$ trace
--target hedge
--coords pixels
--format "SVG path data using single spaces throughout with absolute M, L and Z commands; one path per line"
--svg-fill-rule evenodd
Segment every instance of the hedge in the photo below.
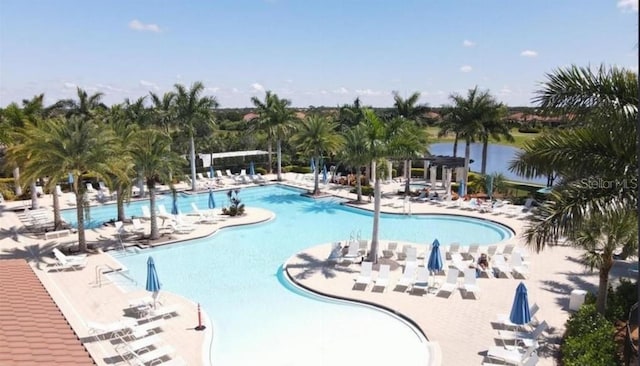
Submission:
M 615 327 L 603 316 L 597 312 L 595 305 L 591 304 L 584 304 L 578 311 L 570 317 L 566 324 L 566 330 L 564 342 L 561 348 L 563 366 L 616 366 L 619 364 L 617 359 L 616 352 L 617 346 L 614 339 Z

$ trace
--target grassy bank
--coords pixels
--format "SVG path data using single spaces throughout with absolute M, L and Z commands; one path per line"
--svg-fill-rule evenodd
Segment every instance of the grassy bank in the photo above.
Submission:
M 503 139 L 499 141 L 490 138 L 490 143 L 494 143 L 516 147 L 521 148 L 525 142 L 530 140 L 542 134 L 538 133 L 523 133 L 519 132 L 517 128 L 511 129 L 511 133 L 514 138 L 515 142 L 509 142 Z M 442 137 L 438 137 L 438 135 L 440 128 L 435 126 L 431 126 L 426 128 L 428 132 L 430 137 L 429 141 L 432 143 L 450 143 L 454 142 L 454 135 L 450 134 Z

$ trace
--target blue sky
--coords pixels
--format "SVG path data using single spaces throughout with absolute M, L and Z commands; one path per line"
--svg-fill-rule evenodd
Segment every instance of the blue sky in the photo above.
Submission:
M 548 71 L 572 64 L 583 66 L 605 64 L 629 68 L 637 72 L 638 56 L 638 0 L 485 0 L 481 1 L 443 0 L 369 1 L 349 0 L 268 0 L 172 1 L 122 0 L 100 1 L 0 0 L 0 107 L 44 92 L 48 103 L 74 96 L 77 85 L 91 92 L 103 92 L 106 104 L 120 103 L 126 98 L 137 98 L 151 91 L 161 93 L 171 90 L 175 83 L 190 84 L 194 81 L 204 81 L 208 94 L 216 96 L 222 108 L 250 106 L 250 98 L 271 90 L 300 107 L 351 103 L 358 95 L 366 105 L 391 106 L 394 89 L 406 97 L 416 90 L 422 94 L 421 102 L 437 107 L 448 102 L 450 93 L 463 93 L 477 85 L 510 106 L 529 105 L 533 93 Z

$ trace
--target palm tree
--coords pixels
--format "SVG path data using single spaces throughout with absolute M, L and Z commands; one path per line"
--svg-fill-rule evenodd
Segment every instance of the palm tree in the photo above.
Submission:
M 315 116 L 308 116 L 298 127 L 297 131 L 292 138 L 292 142 L 302 151 L 310 155 L 317 163 L 314 172 L 314 189 L 312 194 L 316 196 L 320 194 L 319 185 L 319 165 L 323 155 L 337 152 L 344 144 L 344 139 L 337 131 L 337 124 L 328 118 L 314 115 Z
M 481 168 L 481 174 L 486 175 L 487 156 L 489 141 L 490 137 L 499 142 L 503 136 L 508 141 L 513 143 L 514 139 L 510 132 L 510 129 L 503 117 L 506 115 L 507 107 L 500 103 L 498 103 L 494 100 L 493 108 L 490 108 L 487 112 L 486 118 L 482 122 L 482 127 L 478 136 L 483 145 L 482 149 Z
M 389 140 L 389 152 L 392 157 L 408 162 L 405 166 L 408 171 L 405 181 L 405 194 L 410 193 L 411 160 L 423 154 L 427 149 L 427 135 L 426 130 L 415 125 L 415 123 L 402 117 L 396 117 L 389 122 L 386 128 L 393 138 Z
M 454 106 L 447 108 L 449 113 L 444 118 L 453 126 L 458 126 L 453 130 L 457 132 L 459 137 L 465 139 L 465 156 L 464 175 L 463 179 L 465 183 L 463 195 L 466 193 L 470 160 L 470 145 L 478 138 L 483 138 L 486 134 L 487 138 L 491 135 L 485 132 L 484 124 L 496 119 L 497 111 L 499 107 L 494 98 L 490 95 L 488 91 L 479 91 L 477 86 L 473 89 L 468 90 L 466 98 L 457 94 L 452 94 L 448 97 L 454 102 Z
M 364 126 L 358 125 L 348 129 L 343 135 L 345 142 L 344 146 L 339 156 L 341 161 L 346 165 L 355 169 L 356 173 L 357 202 L 362 202 L 361 169 L 364 166 L 368 164 L 371 160 L 367 150 L 367 143 Z
M 385 125 L 381 118 L 377 116 L 373 110 L 366 108 L 363 112 L 363 128 L 365 132 L 366 140 L 366 148 L 367 154 L 371 159 L 376 161 L 380 159 L 388 156 L 388 146 L 390 138 Z M 379 242 L 378 238 L 380 213 L 380 201 L 381 197 L 380 188 L 380 179 L 376 179 L 374 183 L 374 210 L 371 247 L 367 261 L 377 263 Z
M 428 105 L 417 105 L 420 96 L 420 92 L 415 92 L 405 99 L 401 97 L 397 91 L 393 91 L 395 112 L 395 116 L 417 125 L 422 125 L 424 113 L 428 111 Z M 404 160 L 405 186 L 405 195 L 410 191 L 411 167 L 412 168 L 411 158 L 413 154 L 409 154 Z
M 77 92 L 78 100 L 67 99 L 58 101 L 51 108 L 64 111 L 67 117 L 76 116 L 87 118 L 95 117 L 96 114 L 108 110 L 107 106 L 101 101 L 104 94 L 99 92 L 92 95 L 90 95 L 84 90 L 78 87 Z
M 271 173 L 272 162 L 271 161 L 271 141 L 276 140 L 277 156 L 277 180 L 281 182 L 282 148 L 282 142 L 289 134 L 293 129 L 293 122 L 297 120 L 295 113 L 290 107 L 291 101 L 287 99 L 281 99 L 274 93 L 270 91 L 266 91 L 264 103 L 256 97 L 252 97 L 251 101 L 257 109 L 258 117 L 255 121 L 256 122 L 255 129 L 266 132 L 269 142 L 268 148 L 269 156 L 269 172 Z
M 547 75 L 547 80 L 537 92 L 534 100 L 548 113 L 571 115 L 583 123 L 571 129 L 557 130 L 552 134 L 545 134 L 526 143 L 523 150 L 511 164 L 510 169 L 524 177 L 536 177 L 553 170 L 561 179 L 552 192 L 551 199 L 539 207 L 538 212 L 530 221 L 525 233 L 528 242 L 540 251 L 549 243 L 554 244 L 559 236 L 568 236 L 577 231 L 591 214 L 604 214 L 622 209 L 635 210 L 637 202 L 636 178 L 638 173 L 636 143 L 637 125 L 638 81 L 637 74 L 623 69 L 601 67 L 596 70 L 573 66 L 563 69 L 559 69 Z
M 191 172 L 192 190 L 195 191 L 197 187 L 196 185 L 197 179 L 196 174 L 195 151 L 195 146 L 194 137 L 198 128 L 203 126 L 207 127 L 213 125 L 213 110 L 218 107 L 218 103 L 214 97 L 206 96 L 201 96 L 205 89 L 204 85 L 200 82 L 196 82 L 187 90 L 182 84 L 175 84 L 176 94 L 176 117 L 182 128 L 188 134 L 190 145 L 190 158 Z
M 438 133 L 438 137 L 444 137 L 450 133 L 454 133 L 454 138 L 453 149 L 452 154 L 454 158 L 457 157 L 457 151 L 460 135 L 461 130 L 463 125 L 462 121 L 454 117 L 451 113 L 452 107 L 448 106 L 443 108 L 442 113 L 444 117 L 439 123 L 440 129 Z
M 609 281 L 609 275 L 614 263 L 614 254 L 619 250 L 627 254 L 636 253 L 638 246 L 638 220 L 636 211 L 624 209 L 619 209 L 603 213 L 595 213 L 587 218 L 579 229 L 569 237 L 569 242 L 575 246 L 584 250 L 582 261 L 592 270 L 597 267 L 599 271 L 599 282 L 596 305 L 598 312 L 605 314 Z
M 337 122 L 339 126 L 340 130 L 345 131 L 351 128 L 355 127 L 360 124 L 363 119 L 362 106 L 359 97 L 354 100 L 352 105 L 346 104 L 340 107 L 338 111 Z
M 45 123 L 34 124 L 30 122 L 26 124 L 22 133 L 27 137 L 25 145 L 9 148 L 14 150 L 12 154 L 24 152 L 29 154 L 29 161 L 25 168 L 29 176 L 49 176 L 55 179 L 66 172 L 70 172 L 74 181 L 72 189 L 76 196 L 77 222 L 79 248 L 82 252 L 87 250 L 84 223 L 84 199 L 85 187 L 83 183 L 83 177 L 89 174 L 107 181 L 109 177 L 117 168 L 115 161 L 121 159 L 116 153 L 113 133 L 103 125 L 90 118 L 82 118 L 77 115 L 68 119 L 59 117 L 50 119 Z
M 139 130 L 133 139 L 133 143 L 131 147 L 131 152 L 136 171 L 140 172 L 141 176 L 145 179 L 150 199 L 151 228 L 150 239 L 154 240 L 159 238 L 159 230 L 157 222 L 156 207 L 156 181 L 161 180 L 168 180 L 170 171 L 174 170 L 181 160 L 179 156 L 170 150 L 171 141 L 170 137 L 159 131 L 152 129 Z

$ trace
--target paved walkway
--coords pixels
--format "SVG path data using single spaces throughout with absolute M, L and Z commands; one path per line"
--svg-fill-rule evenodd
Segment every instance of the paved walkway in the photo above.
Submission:
M 336 278 L 326 278 L 318 271 L 305 279 L 296 279 L 302 284 L 321 292 L 362 301 L 371 301 L 395 310 L 413 319 L 429 339 L 440 346 L 443 365 L 469 365 L 480 364 L 488 347 L 494 345 L 497 334 L 491 323 L 496 318 L 496 314 L 509 312 L 515 288 L 520 281 L 512 279 L 480 279 L 481 294 L 478 300 L 463 299 L 458 291 L 447 299 L 430 294 L 419 296 L 391 290 L 402 268 L 393 271 L 390 289 L 383 293 L 372 292 L 370 287 L 365 291 L 352 290 L 353 280 L 360 267 L 355 264 L 337 272 Z M 50 250 L 58 244 L 57 239 L 45 240 L 43 235 L 23 234 L 19 211 L 12 211 L 24 207 L 24 202 L 5 202 L 0 208 L 0 258 L 26 258 L 33 266 L 35 271 L 99 365 L 112 365 L 115 352 L 113 345 L 105 341 L 98 342 L 89 337 L 87 321 L 112 322 L 121 318 L 130 301 L 148 295 L 143 291 L 125 294 L 118 287 L 96 275 L 96 269 L 109 266 L 117 269 L 118 264 L 107 254 L 101 251 L 119 247 L 114 226 L 105 226 L 87 231 L 88 242 L 97 249 L 89 258 L 89 265 L 80 271 L 49 272 Z M 570 291 L 577 288 L 593 290 L 597 287 L 597 275 L 584 273 L 584 269 L 578 262 L 579 252 L 569 247 L 553 247 L 538 254 L 530 253 L 531 275 L 524 281 L 529 290 L 529 301 L 539 303 L 540 310 L 536 317 L 550 323 L 551 331 L 545 335 L 549 342 L 543 349 L 540 365 L 553 365 L 550 355 L 554 352 L 568 314 L 568 304 Z M 180 357 L 190 365 L 208 364 L 211 339 L 216 330 L 211 328 L 208 318 L 216 314 L 203 314 L 207 327 L 206 331 L 198 332 L 193 329 L 197 322 L 197 307 L 192 301 L 173 294 L 164 293 L 164 303 L 172 304 L 178 310 L 164 320 L 159 336 L 176 350 L 174 357 Z M 467 211 L 425 203 L 406 203 L 394 193 L 403 187 L 398 183 L 382 185 L 384 194 L 382 210 L 389 213 L 441 213 L 471 216 L 498 221 L 512 228 L 518 235 L 508 242 L 524 244 L 519 236 L 526 221 L 499 215 Z M 271 214 L 263 210 L 249 207 L 246 216 L 217 222 L 213 224 L 199 224 L 194 232 L 187 234 L 171 234 L 163 244 L 210 235 L 225 226 L 263 221 L 271 218 Z M 348 199 L 356 198 L 348 188 L 329 184 L 322 186 L 323 191 Z M 310 182 L 295 174 L 289 172 L 285 177 L 286 183 L 305 188 L 311 188 Z M 317 258 L 328 258 L 329 243 L 308 249 L 305 253 Z M 293 252 L 289 273 L 294 277 L 306 264 Z M 614 269 L 614 275 L 625 274 L 628 263 L 619 262 Z M 48 195 L 39 201 L 50 212 L 52 198 Z M 374 203 L 367 203 L 356 207 L 372 210 Z M 62 197 L 61 201 L 64 206 L 70 197 Z M 188 189 L 185 184 L 178 189 Z M 235 187 L 229 183 L 226 188 Z

